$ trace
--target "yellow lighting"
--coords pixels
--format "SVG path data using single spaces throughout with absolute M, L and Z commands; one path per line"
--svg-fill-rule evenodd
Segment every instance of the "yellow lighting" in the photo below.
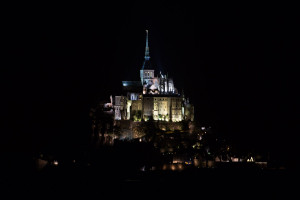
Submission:
M 182 170 L 183 169 L 183 165 L 181 164 L 178 165 L 179 170 Z
M 166 170 L 167 169 L 167 165 L 165 163 L 163 166 L 163 170 Z
M 175 165 L 172 165 L 171 168 L 173 171 L 176 169 Z

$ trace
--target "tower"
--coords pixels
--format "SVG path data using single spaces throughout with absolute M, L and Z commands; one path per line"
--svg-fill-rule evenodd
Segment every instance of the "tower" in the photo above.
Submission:
M 150 60 L 149 48 L 148 43 L 148 30 L 146 30 L 146 39 L 145 54 L 145 58 L 144 56 L 145 60 Z
M 144 62 L 140 71 L 140 76 L 142 85 L 148 85 L 148 82 L 154 78 L 154 70 L 152 68 L 150 61 L 150 55 L 148 41 L 148 30 L 146 30 L 146 40 L 145 53 Z

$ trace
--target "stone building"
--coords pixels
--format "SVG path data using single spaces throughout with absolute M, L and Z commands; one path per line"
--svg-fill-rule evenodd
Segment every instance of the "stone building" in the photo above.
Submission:
M 148 30 L 146 30 L 146 42 L 144 62 L 140 71 L 140 81 L 122 81 L 122 88 L 123 94 L 119 96 L 115 96 L 113 104 L 115 115 L 114 113 L 114 120 L 119 120 L 146 121 L 150 119 L 173 122 L 179 122 L 183 120 L 187 120 L 194 121 L 194 107 L 184 95 L 184 93 L 180 94 L 174 84 L 174 80 L 161 72 L 161 71 L 157 73 L 152 65 L 150 61 L 150 55 L 148 41 Z

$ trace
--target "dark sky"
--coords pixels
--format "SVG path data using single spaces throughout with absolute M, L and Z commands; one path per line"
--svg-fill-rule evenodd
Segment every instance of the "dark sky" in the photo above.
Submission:
M 297 92 L 296 65 L 291 58 L 297 54 L 291 47 L 300 40 L 296 37 L 296 15 L 291 6 L 273 5 L 208 5 L 185 3 L 168 3 L 164 1 L 143 4 L 138 1 L 134 3 L 101 3 L 97 5 L 78 5 L 42 6 L 37 15 L 25 11 L 14 17 L 16 22 L 11 35 L 16 39 L 11 48 L 17 53 L 16 64 L 7 70 L 11 78 L 4 79 L 7 85 L 6 90 L 13 107 L 7 107 L 8 118 L 14 120 L 10 125 L 14 134 L 7 137 L 9 142 L 3 142 L 4 147 L 10 150 L 16 146 L 20 149 L 38 149 L 47 146 L 59 145 L 68 140 L 66 148 L 74 148 L 83 141 L 90 130 L 90 121 L 88 115 L 90 107 L 100 100 L 109 100 L 109 94 L 117 95 L 121 91 L 121 80 L 138 80 L 144 54 L 145 36 L 145 29 L 149 29 L 150 56 L 153 64 L 159 68 L 164 68 L 173 79 L 177 88 L 184 89 L 186 95 L 190 97 L 190 101 L 195 105 L 196 117 L 201 123 L 212 126 L 221 135 L 230 137 L 241 146 L 252 147 L 279 152 L 281 148 L 290 148 L 289 142 L 294 141 L 295 131 L 292 127 L 299 123 L 295 106 Z

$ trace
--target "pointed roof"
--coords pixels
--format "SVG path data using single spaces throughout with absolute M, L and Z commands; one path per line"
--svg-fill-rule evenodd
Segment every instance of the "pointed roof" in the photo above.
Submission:
M 146 42 L 145 51 L 145 55 L 144 59 L 145 58 L 142 68 L 142 70 L 147 69 L 152 69 L 152 66 L 150 62 L 150 55 L 148 43 L 148 30 L 146 30 Z
M 148 30 L 146 30 L 146 39 L 145 54 L 145 60 L 149 60 L 150 58 L 149 48 L 148 43 Z

